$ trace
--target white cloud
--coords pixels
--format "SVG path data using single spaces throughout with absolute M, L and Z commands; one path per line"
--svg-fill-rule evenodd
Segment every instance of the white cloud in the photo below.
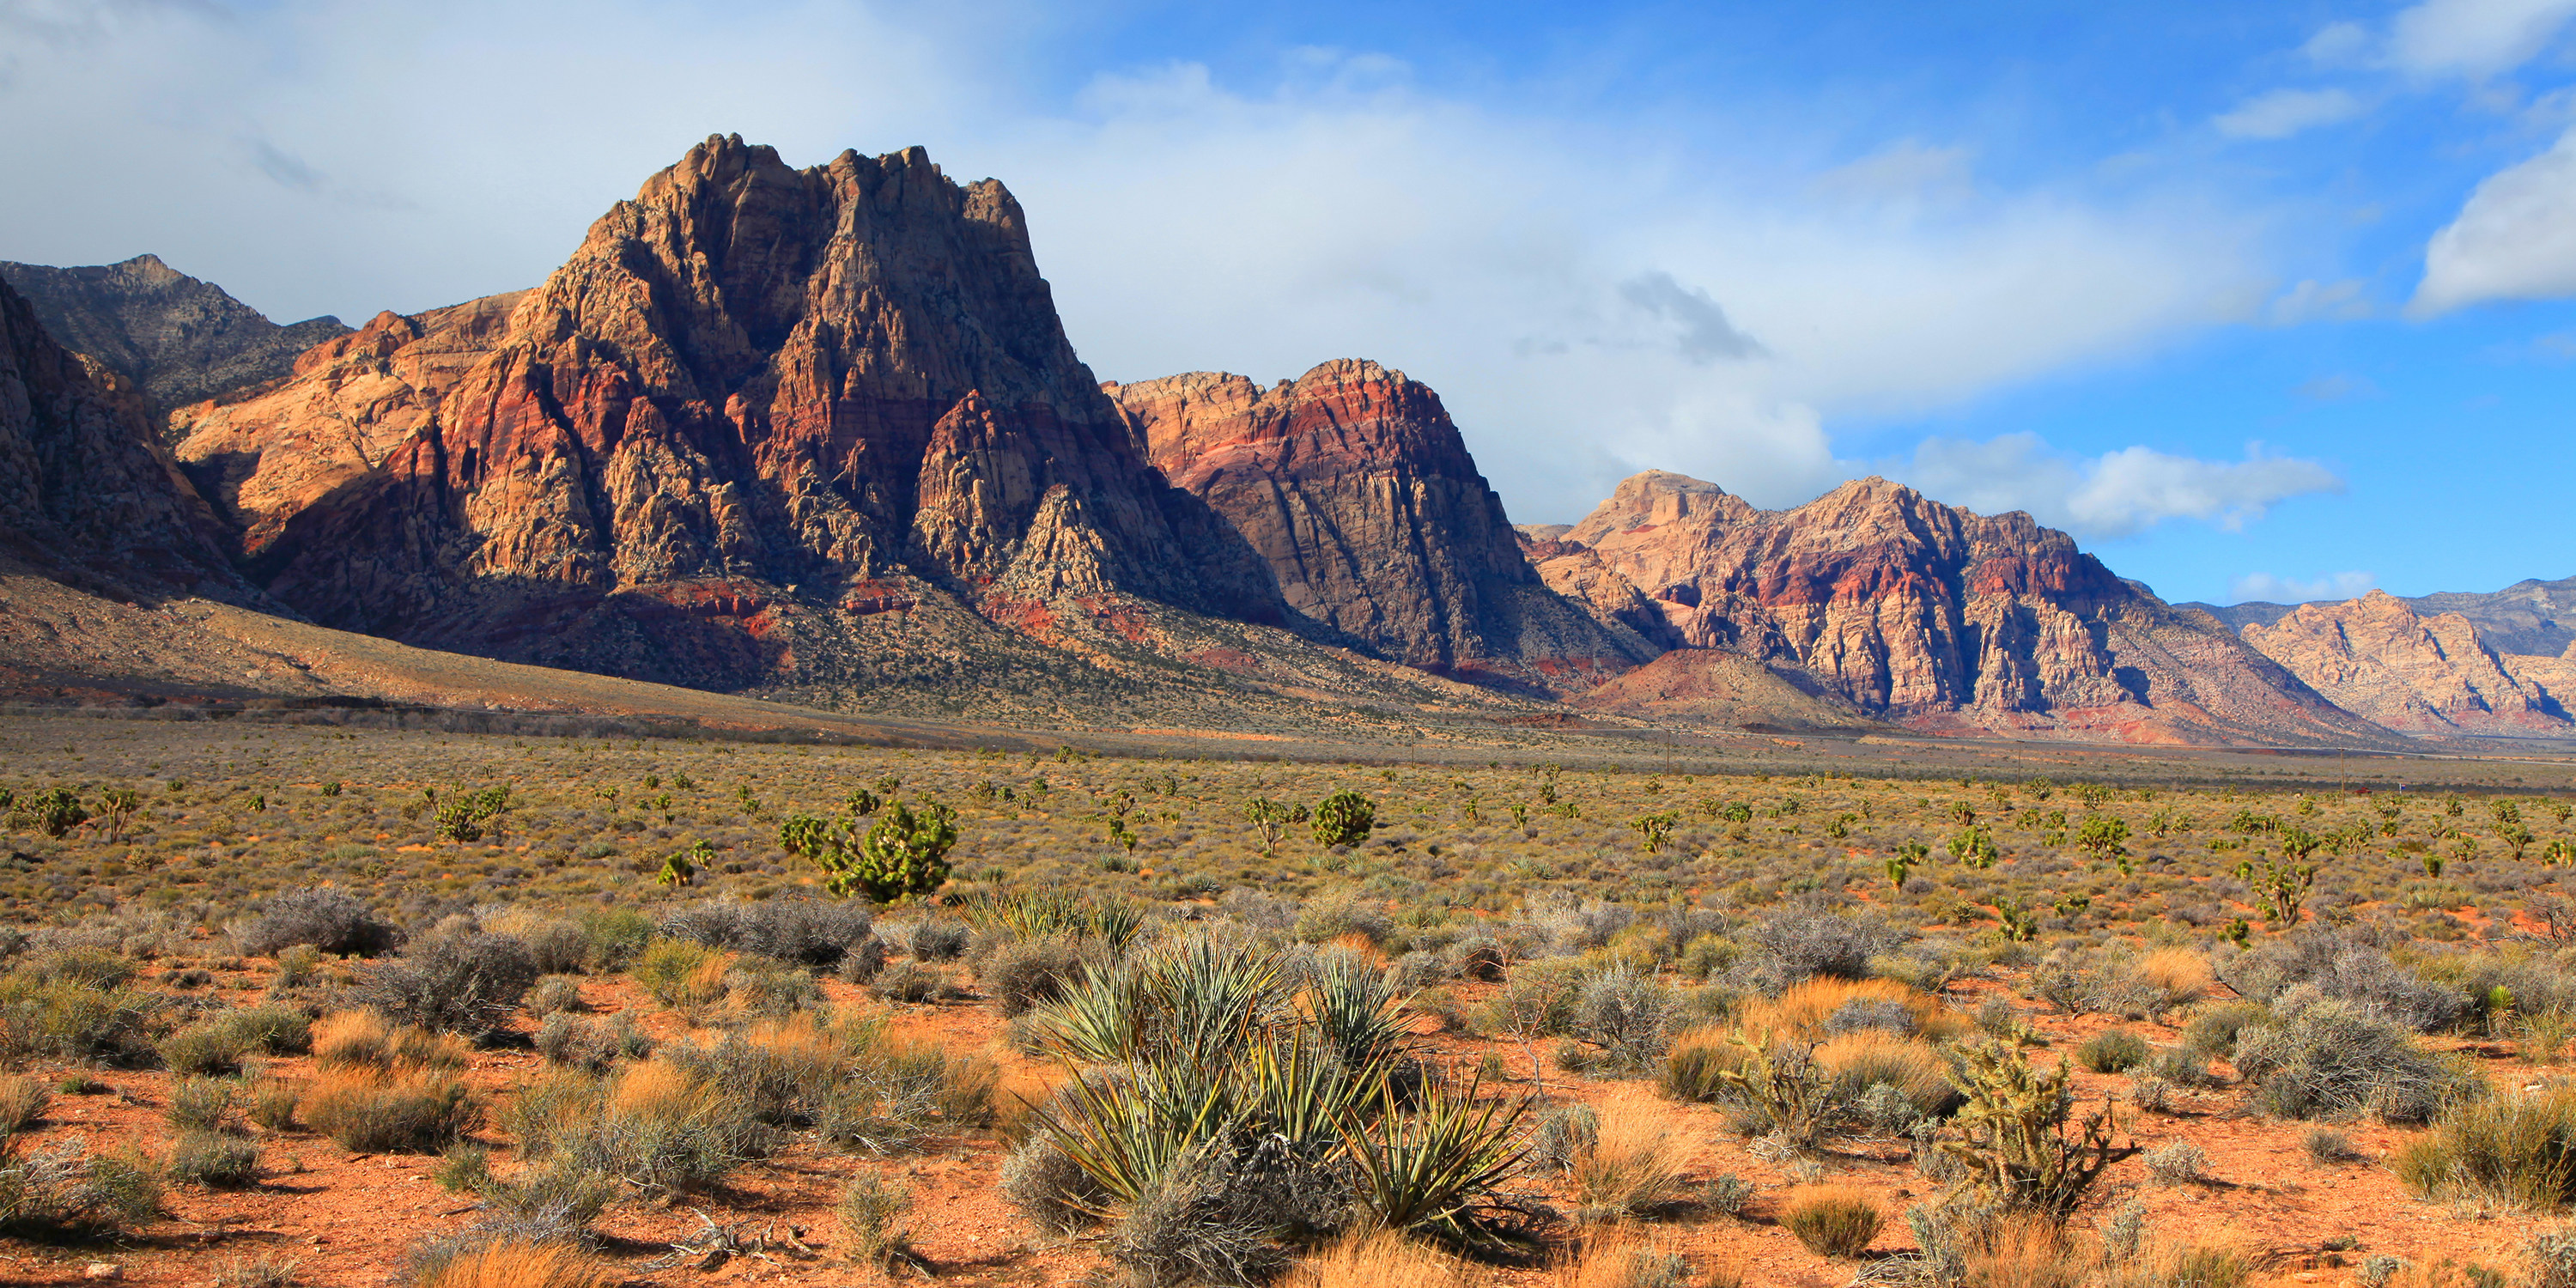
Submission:
M 2494 300 L 2559 298 L 2576 294 L 2576 129 L 2569 130 L 2548 150 L 2480 182 L 2453 221 L 2434 235 L 2427 246 L 2425 274 L 2407 310 L 2415 316 L 2431 316 L 2472 304 Z
M 2323 600 L 2345 600 L 2358 597 L 2377 585 L 2375 574 L 2363 571 L 2344 571 L 2309 580 L 2278 577 L 2267 572 L 2258 572 L 2231 580 L 2228 603 L 2262 602 L 2292 604 Z
M 2265 455 L 2255 444 L 2242 462 L 2208 461 L 2133 445 L 2086 461 L 2058 453 L 2033 434 L 2013 434 L 1982 442 L 1930 438 L 1918 446 L 1911 463 L 1894 466 L 1890 472 L 1939 499 L 1985 513 L 2024 509 L 2043 522 L 2091 539 L 2132 536 L 2172 519 L 2198 519 L 2232 531 L 2262 517 L 2270 505 L 2301 495 L 2342 492 L 2344 481 L 2321 462 Z
M 1186 63 L 1099 77 L 1070 102 L 1034 99 L 1051 80 L 1029 70 L 1064 19 L 1021 1 L 884 9 L 820 0 L 735 8 L 701 0 L 401 6 L 310 0 L 237 8 L 59 0 L 43 41 L 0 27 L 0 52 L 23 51 L 14 82 L 0 80 L 0 172 L 46 180 L 0 187 L 0 259 L 97 264 L 151 250 L 282 318 L 419 309 L 540 281 L 600 213 L 709 132 L 738 132 L 800 164 L 921 143 L 957 177 L 1001 176 L 1027 207 L 1039 258 L 1078 349 L 1103 377 L 1133 379 L 1211 367 L 1272 379 L 1338 356 L 1374 356 L 1438 388 L 1516 513 L 1535 519 L 1582 514 L 1623 474 L 1653 465 L 1701 474 L 1768 505 L 1801 500 L 1842 477 L 1825 426 L 1844 416 L 1916 414 L 2074 366 L 2124 358 L 2195 327 L 2261 315 L 2260 221 L 2202 198 L 2198 180 L 2126 173 L 2108 196 L 2080 169 L 2063 181 L 1972 182 L 1969 150 L 1900 139 L 1837 168 L 1781 160 L 1762 123 L 1689 133 L 1631 119 L 1581 120 L 1420 92 L 1401 63 L 1363 51 L 1297 50 L 1271 82 L 1248 88 Z
M 2385 53 L 2386 62 L 2402 70 L 2421 75 L 2487 76 L 2512 70 L 2542 52 L 2576 12 L 2576 0 L 2426 0 L 2400 12 L 2391 22 Z
M 2223 136 L 2265 140 L 2283 139 L 2310 129 L 2351 119 L 2366 110 L 2359 99 L 2343 89 L 2300 90 L 2276 89 L 2250 98 L 2232 110 L 2213 118 L 2212 124 Z
M 2375 310 L 2365 293 L 2366 287 L 2362 282 L 2350 279 L 2326 283 L 2308 278 L 2269 302 L 2264 311 L 2266 320 L 2276 326 L 2293 326 L 2315 321 L 2349 321 L 2371 317 Z

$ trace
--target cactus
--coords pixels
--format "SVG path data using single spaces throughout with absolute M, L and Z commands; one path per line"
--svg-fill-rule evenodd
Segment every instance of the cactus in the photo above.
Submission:
M 2117 1145 L 2110 1102 L 2079 1121 L 2072 1118 L 2075 1105 L 2070 1068 L 2062 1058 L 2053 1071 L 2034 1069 L 2020 1051 L 1998 1042 L 1964 1048 L 1950 1079 L 1968 1101 L 1952 1120 L 1961 1137 L 1941 1142 L 1943 1149 L 1963 1165 L 1980 1198 L 1992 1204 L 2028 1210 L 2060 1225 L 2069 1218 L 2108 1167 L 2138 1152 L 2135 1144 Z

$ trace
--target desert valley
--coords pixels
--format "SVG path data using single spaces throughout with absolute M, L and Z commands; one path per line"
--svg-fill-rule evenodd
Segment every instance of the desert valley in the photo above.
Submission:
M 730 1283 L 1808 1286 L 2576 1285 L 2576 583 L 2563 544 L 2502 589 L 2275 604 L 2170 602 L 2027 513 L 1980 514 L 1873 475 L 1777 510 L 1676 471 L 1636 472 L 1584 515 L 1508 516 L 1438 392 L 1367 355 L 1333 355 L 1275 385 L 1213 370 L 1105 383 L 1077 356 L 1010 190 L 952 179 L 920 148 L 794 167 L 769 146 L 719 134 L 642 181 L 539 283 L 425 312 L 279 323 L 150 254 L 103 266 L 0 265 L 0 1282 L 470 1287 Z

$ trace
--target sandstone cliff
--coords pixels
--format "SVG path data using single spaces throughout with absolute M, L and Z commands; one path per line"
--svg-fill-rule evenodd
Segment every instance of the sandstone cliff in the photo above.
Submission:
M 59 345 L 38 322 L 30 301 L 0 282 L 0 550 L 19 564 L 91 590 L 117 596 L 193 593 L 238 600 L 257 598 L 233 573 L 221 550 L 221 529 L 150 435 L 139 398 L 112 373 Z
M 2206 617 L 2176 611 L 2077 549 L 2072 539 L 2018 513 L 1980 517 L 1878 478 L 1853 482 L 1794 510 L 1764 511 L 1703 481 L 1655 470 L 1624 481 L 1609 500 L 1547 548 L 1540 574 L 1571 594 L 1606 569 L 1653 603 L 1680 644 L 1795 665 L 1855 710 L 1922 729 L 2075 735 L 2144 741 L 2385 742 L 2387 732 L 2340 710 Z M 1596 606 L 1613 597 L 1595 587 L 1582 595 Z
M 1374 362 L 1344 360 L 1321 364 L 1297 379 L 1266 388 L 1238 375 L 1202 372 L 1104 388 L 1126 414 L 1151 462 L 1175 485 L 1201 499 L 1265 560 L 1289 607 L 1396 660 L 1437 671 L 1549 688 L 1579 687 L 1653 657 L 1660 649 L 1614 623 L 1604 626 L 1547 590 L 1531 567 L 1496 497 L 1434 391 Z
M 495 656 L 716 687 L 792 684 L 842 693 L 915 680 L 923 664 L 949 677 L 1065 666 L 1052 650 L 1186 649 L 1201 617 L 1257 623 L 1290 619 L 1264 566 L 1194 498 L 1163 484 L 1063 335 L 1016 203 L 998 183 L 954 184 L 918 150 L 794 170 L 768 148 L 712 137 L 601 218 L 569 261 L 538 288 L 408 318 L 389 314 L 303 355 L 289 381 L 250 398 L 189 408 L 179 458 L 240 528 L 240 557 L 280 597 L 324 624 Z M 1031 649 L 988 638 L 1002 622 Z M 1192 621 L 1154 619 L 1156 609 L 1189 610 Z
M 173 270 L 148 253 L 114 265 L 63 268 L 0 262 L 0 276 L 30 299 L 39 320 L 59 342 L 134 383 L 148 403 L 155 435 L 161 434 L 171 409 L 287 376 L 297 355 L 313 345 L 348 333 L 349 327 L 327 315 L 282 327 L 214 285 Z
M 2549 659 L 2529 659 L 2543 665 L 2526 680 L 2481 638 L 2481 630 L 2460 613 L 2417 614 L 2404 601 L 2375 590 L 2358 600 L 2301 605 L 2269 625 L 2248 625 L 2243 632 L 2245 640 L 2341 707 L 2393 729 L 2413 734 L 2486 734 L 2516 736 L 2576 736 L 2576 726 L 2539 677 Z

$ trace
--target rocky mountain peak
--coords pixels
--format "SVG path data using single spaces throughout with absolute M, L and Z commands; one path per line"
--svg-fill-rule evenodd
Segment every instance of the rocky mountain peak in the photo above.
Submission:
M 2469 617 L 2457 612 L 2420 613 L 2406 601 L 2375 588 L 2355 600 L 2301 604 L 2270 624 L 2249 624 L 2242 629 L 2245 640 L 2342 707 L 2390 728 L 2414 734 L 2476 734 L 2566 736 L 2576 729 L 2551 683 L 2559 680 L 2555 667 L 2518 665 L 2547 660 L 2500 656 Z

